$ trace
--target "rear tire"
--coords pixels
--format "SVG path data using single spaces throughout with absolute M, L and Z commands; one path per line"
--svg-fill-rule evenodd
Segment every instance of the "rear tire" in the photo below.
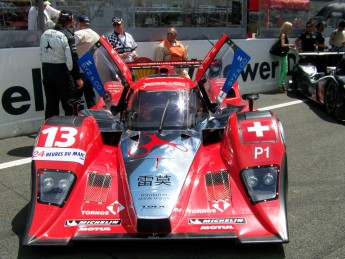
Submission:
M 325 97 L 325 104 L 326 110 L 328 114 L 333 115 L 336 113 L 337 105 L 337 84 L 333 80 L 327 85 L 326 89 L 324 99 Z

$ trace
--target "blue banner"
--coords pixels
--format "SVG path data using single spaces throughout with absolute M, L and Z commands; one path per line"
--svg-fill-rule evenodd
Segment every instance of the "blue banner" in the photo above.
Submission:
M 217 102 L 218 104 L 222 103 L 226 96 L 229 92 L 233 85 L 236 81 L 248 63 L 251 57 L 242 50 L 243 49 L 237 48 L 236 52 L 235 50 L 233 61 L 225 82 L 217 98 Z
M 90 52 L 86 52 L 80 59 L 79 57 L 78 63 L 84 74 L 88 79 L 91 83 L 92 85 L 99 95 L 99 96 L 103 97 L 106 93 L 105 89 L 98 73 L 95 64 L 94 59 L 91 53 Z

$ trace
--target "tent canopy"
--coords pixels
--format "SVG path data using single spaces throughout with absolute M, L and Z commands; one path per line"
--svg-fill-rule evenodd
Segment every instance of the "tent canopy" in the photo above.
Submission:
M 309 11 L 310 7 L 310 0 L 249 0 L 249 10 L 252 11 L 258 11 L 264 9 L 279 9 L 298 10 L 305 10 Z

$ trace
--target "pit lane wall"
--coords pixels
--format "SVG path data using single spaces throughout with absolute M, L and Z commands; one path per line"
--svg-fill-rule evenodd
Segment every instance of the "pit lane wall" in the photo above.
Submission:
M 34 133 L 38 131 L 44 120 L 44 92 L 41 79 L 41 64 L 39 58 L 39 47 L 29 47 L 24 48 L 0 49 L 0 73 L 1 77 L 0 84 L 1 105 L 0 116 L 0 139 L 5 138 Z M 259 93 L 268 92 L 276 89 L 278 80 L 279 65 L 278 58 L 269 54 L 269 49 L 276 39 L 241 39 L 239 40 L 234 40 L 236 44 L 251 56 L 251 60 L 238 80 L 242 94 L 247 93 Z M 212 46 L 208 40 L 193 41 L 183 41 L 184 45 L 188 47 L 188 54 L 189 58 L 202 59 L 211 48 Z M 158 42 L 138 42 L 138 48 L 139 56 L 143 56 L 154 59 L 154 51 Z M 296 60 L 296 54 L 290 51 L 289 58 L 289 69 L 288 76 Z

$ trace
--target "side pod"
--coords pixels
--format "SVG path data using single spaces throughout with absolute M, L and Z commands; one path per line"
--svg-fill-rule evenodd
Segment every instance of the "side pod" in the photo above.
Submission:
M 247 197 L 246 202 L 251 211 L 258 221 L 272 236 L 263 237 L 273 242 L 279 242 L 288 243 L 287 207 L 286 209 L 287 188 L 287 161 L 285 139 L 282 125 L 275 114 L 269 111 L 251 111 L 253 112 L 236 113 L 231 115 L 224 131 L 221 147 L 221 153 L 232 177 L 243 197 Z M 256 237 L 250 237 L 244 236 L 238 238 L 244 243 L 250 243 L 257 242 L 263 238 L 262 236 Z

